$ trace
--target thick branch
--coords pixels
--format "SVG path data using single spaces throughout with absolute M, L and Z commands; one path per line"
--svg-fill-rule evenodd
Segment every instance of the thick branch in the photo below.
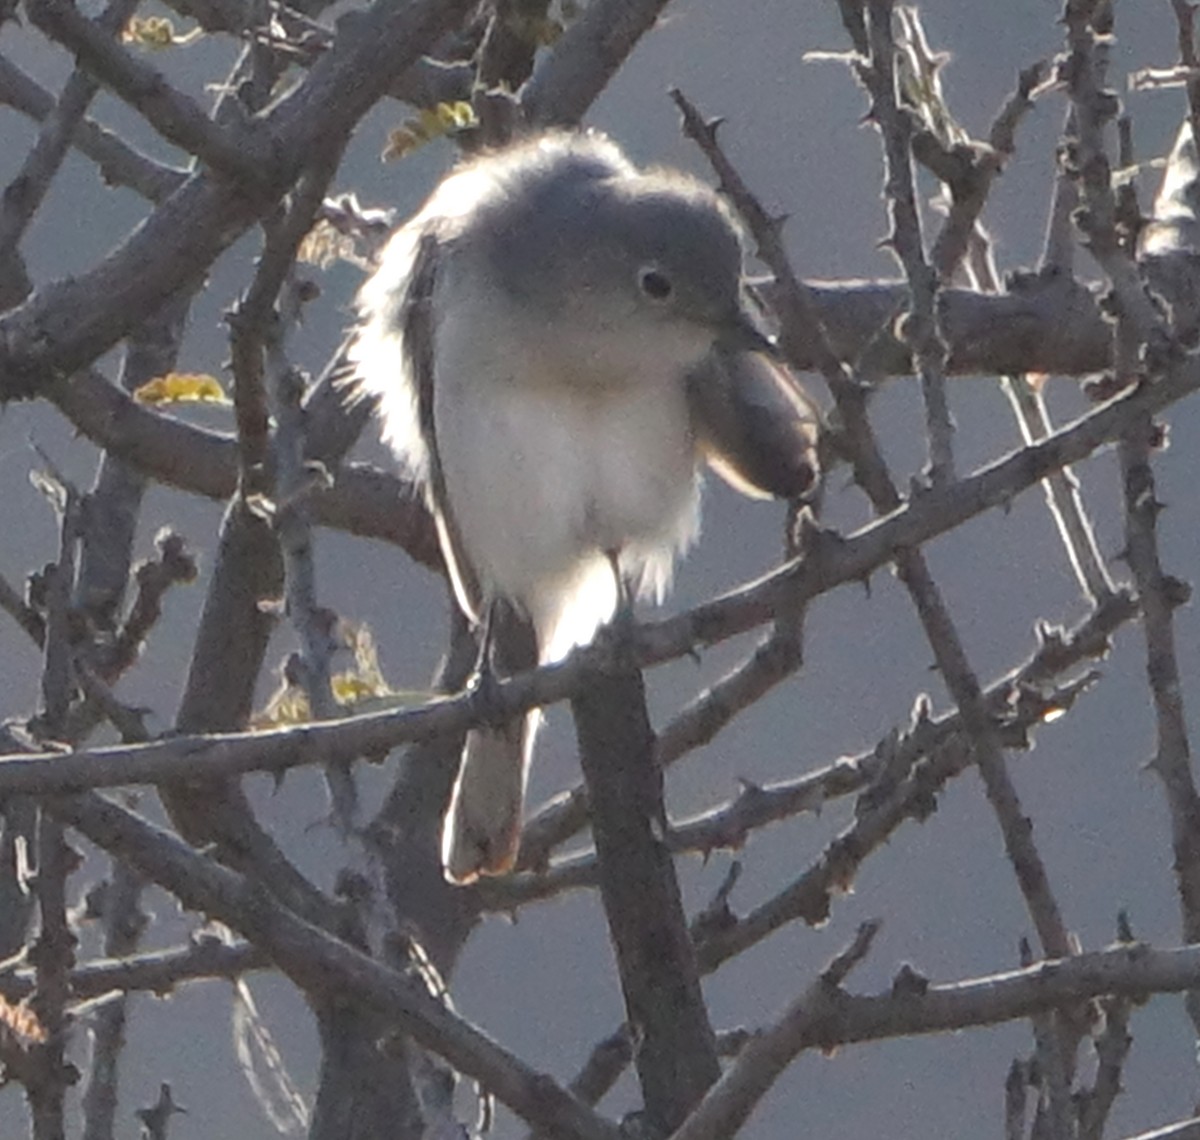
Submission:
M 105 182 L 110 185 L 127 186 L 151 201 L 160 202 L 186 180 L 186 171 L 165 166 L 134 149 L 119 136 L 85 117 L 75 124 L 71 133 L 72 143 L 97 165 Z M 41 123 L 54 111 L 56 103 L 52 95 L 8 59 L 0 55 L 0 103 L 10 106 Z
M 848 1044 L 928 1033 L 951 1032 L 970 1027 L 1023 1019 L 1050 1009 L 1069 1009 L 1093 997 L 1116 994 L 1143 1001 L 1147 994 L 1182 992 L 1200 985 L 1200 946 L 1187 946 L 1162 952 L 1137 943 L 1062 959 L 1050 959 L 1027 968 L 963 982 L 925 987 L 915 976 L 876 996 L 856 996 L 834 991 L 796 1023 L 792 1044 L 796 1052 L 813 1047 L 829 1050 Z
M 609 82 L 643 35 L 652 29 L 668 0 L 595 0 L 576 18 L 553 51 L 544 57 L 523 90 L 521 101 L 528 120 L 542 127 L 574 125 Z
M 247 120 L 236 131 L 213 121 L 199 104 L 170 84 L 161 73 L 142 58 L 126 50 L 70 4 L 59 0 L 27 0 L 25 8 L 33 22 L 42 32 L 71 51 L 95 79 L 139 112 L 162 136 L 218 171 L 252 186 L 266 178 L 271 158 L 268 138 Z
M 269 108 L 262 120 L 274 143 L 268 177 L 249 195 L 249 187 L 196 173 L 100 264 L 78 277 L 62 279 L 38 291 L 24 306 L 0 319 L 0 399 L 32 395 L 47 377 L 75 373 L 120 340 L 140 317 L 178 289 L 200 280 L 214 259 L 290 187 L 314 150 L 322 150 L 329 138 L 345 138 L 395 76 L 408 67 L 437 36 L 463 14 L 468 0 L 427 0 L 414 4 L 385 0 L 365 12 L 348 14 L 341 22 L 337 42 L 299 85 Z
M 599 865 L 601 894 L 617 961 L 629 1021 L 640 1041 L 635 1060 L 649 1122 L 660 1132 L 672 1132 L 720 1074 L 715 1039 L 701 992 L 694 950 L 689 936 L 674 864 L 666 844 L 662 773 L 656 761 L 642 675 L 635 669 L 591 672 L 573 703 L 580 758 L 588 788 Z

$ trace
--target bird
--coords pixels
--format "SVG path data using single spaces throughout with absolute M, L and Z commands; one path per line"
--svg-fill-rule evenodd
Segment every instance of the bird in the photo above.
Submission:
M 706 183 L 676 170 L 639 167 L 600 131 L 558 130 L 527 137 L 467 158 L 441 181 L 421 209 L 386 241 L 357 297 L 357 326 L 348 350 L 355 389 L 375 402 L 384 441 L 422 493 L 434 520 L 457 606 L 482 634 L 481 668 L 507 671 L 562 659 L 641 597 L 662 601 L 678 558 L 698 536 L 701 471 L 706 462 L 744 493 L 797 499 L 811 493 L 817 479 L 817 410 L 778 356 L 744 280 L 745 237 L 729 205 Z M 446 878 L 457 884 L 508 872 L 517 858 L 526 778 L 540 715 L 535 710 L 504 725 L 484 725 L 469 731 L 443 823 L 441 855 Z

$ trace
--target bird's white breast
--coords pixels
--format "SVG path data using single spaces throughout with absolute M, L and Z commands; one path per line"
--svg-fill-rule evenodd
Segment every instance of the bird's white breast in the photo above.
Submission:
M 694 538 L 698 519 L 697 459 L 682 380 L 649 346 L 630 369 L 628 361 L 603 384 L 594 383 L 604 343 L 593 345 L 579 364 L 584 383 L 563 373 L 570 356 L 554 328 L 532 327 L 465 279 L 451 274 L 441 288 L 456 290 L 454 297 L 439 297 L 435 342 L 434 423 L 446 494 L 464 550 L 487 595 L 512 597 L 525 607 L 537 625 L 544 658 L 552 658 L 585 641 L 612 615 L 617 593 L 605 552 L 619 552 L 623 570 L 643 591 L 661 593 L 669 581 L 674 556 Z

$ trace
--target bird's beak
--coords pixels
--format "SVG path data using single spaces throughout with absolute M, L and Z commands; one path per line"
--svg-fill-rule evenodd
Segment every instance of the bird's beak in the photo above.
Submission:
M 740 307 L 733 316 L 724 324 L 716 339 L 716 346 L 729 352 L 758 352 L 777 360 L 781 359 L 781 352 L 776 338 L 770 335 L 762 329 L 751 314 Z

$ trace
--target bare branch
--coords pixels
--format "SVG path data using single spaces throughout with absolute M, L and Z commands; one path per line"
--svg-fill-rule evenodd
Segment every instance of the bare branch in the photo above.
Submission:
M 67 847 L 62 824 L 39 807 L 33 892 L 37 902 L 39 932 L 30 953 L 35 973 L 35 990 L 30 1003 L 44 1036 L 30 1051 L 28 1071 L 21 1077 L 31 1116 L 31 1132 L 34 1140 L 58 1140 L 65 1135 L 65 1096 L 77 1073 L 67 1060 L 69 1022 L 66 1014 L 76 939 L 67 918 L 66 884 L 79 856 Z M 61 737 L 74 688 L 71 665 L 70 613 L 82 512 L 78 495 L 70 485 L 58 484 L 53 488 L 60 496 L 60 545 L 47 593 L 47 618 L 42 681 L 42 709 L 36 720 L 38 733 L 46 740 Z
M 1195 7 L 1186 0 L 1171 0 L 1172 8 L 1176 19 L 1180 66 L 1188 73 L 1186 84 L 1190 124 L 1194 142 L 1200 147 L 1200 59 L 1197 55 L 1195 25 Z
M 69 977 L 74 1002 L 90 1005 L 114 993 L 142 992 L 163 995 L 188 982 L 231 978 L 268 967 L 270 963 L 265 954 L 252 944 L 243 941 L 229 942 L 214 935 L 200 932 L 191 945 L 110 959 L 98 959 L 74 966 Z M 10 1001 L 20 1001 L 33 991 L 35 980 L 31 970 L 22 969 L 0 975 L 0 994 Z
M 811 1007 L 835 999 L 846 976 L 867 954 L 881 923 L 876 920 L 863 923 L 852 943 L 827 966 L 805 993 L 792 1004 L 779 1021 L 751 1037 L 739 1053 L 734 1062 L 674 1135 L 672 1140 L 716 1140 L 735 1135 L 758 1103 L 790 1063 L 797 1050 L 792 1049 L 793 1040 L 809 1024 Z
M 861 863 L 891 837 L 906 818 L 924 819 L 939 789 L 973 762 L 959 712 L 932 719 L 920 704 L 913 722 L 903 733 L 894 731 L 872 750 L 789 781 L 763 787 L 748 784 L 734 801 L 671 827 L 668 839 L 674 851 L 711 852 L 714 848 L 740 846 L 752 830 L 801 812 L 817 810 L 832 797 L 864 793 L 855 821 L 796 882 L 740 920 L 703 932 L 704 969 L 710 970 L 797 918 L 816 924 L 828 918 L 831 896 L 851 883 Z M 1128 594 L 1119 594 L 1068 634 L 1043 630 L 1038 650 L 1023 665 L 989 688 L 985 696 L 1001 739 L 1008 748 L 1028 748 L 1031 729 L 1074 701 L 1092 680 L 1087 676 L 1057 685 L 1056 679 L 1088 659 L 1105 655 L 1112 633 L 1137 615 L 1136 607 Z M 507 913 L 527 903 L 595 884 L 595 858 L 585 853 L 558 861 L 541 873 L 519 874 L 476 885 L 481 909 Z
M 673 860 L 663 839 L 666 820 L 661 769 L 656 762 L 643 678 L 638 669 L 620 665 L 590 673 L 572 703 L 581 764 L 588 789 L 599 870 L 599 887 L 620 977 L 628 1024 L 638 1027 L 639 1043 L 635 1059 L 648 1122 L 659 1132 L 673 1132 L 720 1074 L 715 1037 L 700 987 L 695 952 L 688 930 Z
M 1119 105 L 1114 94 L 1100 89 L 1093 55 L 1096 36 L 1092 21 L 1100 0 L 1067 0 L 1062 18 L 1067 30 L 1069 53 L 1058 65 L 1058 77 L 1067 87 L 1075 113 L 1074 124 L 1078 133 L 1073 154 L 1066 155 L 1067 171 L 1078 180 L 1083 207 L 1073 215 L 1086 246 L 1109 279 L 1123 315 L 1131 321 L 1139 340 L 1147 345 L 1157 361 L 1171 341 L 1162 316 L 1151 299 L 1135 265 L 1117 241 L 1117 210 L 1112 188 L 1110 165 L 1103 146 L 1102 125 L 1115 117 Z
M 930 260 L 943 283 L 948 283 L 953 268 L 961 264 L 977 231 L 978 221 L 994 181 L 1014 152 L 1016 128 L 1033 106 L 1033 92 L 1045 77 L 1046 63 L 1038 62 L 1020 72 L 1016 88 L 1008 98 L 991 126 L 986 145 L 970 148 L 971 159 L 958 179 L 947 184 L 951 200 L 949 214 L 932 247 Z
M 1111 1108 L 1122 1089 L 1121 1084 L 1125 1061 L 1132 1043 L 1128 1030 L 1131 1002 L 1126 998 L 1109 997 L 1100 1002 L 1104 1017 L 1103 1026 L 1095 1038 L 1095 1046 L 1098 1062 L 1097 1072 L 1092 1087 L 1082 1094 L 1079 1110 L 1079 1140 L 1102 1140 Z
M 645 624 L 637 629 L 635 651 L 642 663 L 666 661 L 747 630 L 772 618 L 782 602 L 806 601 L 843 583 L 860 581 L 891 560 L 899 547 L 916 547 L 992 507 L 1001 506 L 1052 471 L 1081 459 L 1119 436 L 1136 416 L 1153 414 L 1200 387 L 1200 363 L 1184 359 L 1156 383 L 1127 390 L 1074 423 L 948 487 L 928 490 L 886 517 L 843 539 L 831 536 L 800 561 L 790 563 L 750 585 L 672 618 Z M 54 759 L 59 770 L 52 776 L 45 756 L 18 756 L 0 765 L 0 788 L 12 791 L 68 790 L 165 779 L 174 764 L 178 773 L 194 774 L 201 753 L 215 775 L 252 770 L 278 770 L 302 762 L 313 762 L 386 750 L 402 742 L 465 729 L 482 711 L 468 696 L 449 698 L 423 709 L 366 716 L 330 725 L 314 725 L 259 734 L 232 734 L 191 741 L 176 740 L 135 750 L 103 749 Z M 574 659 L 498 683 L 496 697 L 507 714 L 566 698 L 578 682 Z
M 1126 556 L 1137 584 L 1144 614 L 1143 627 L 1147 651 L 1146 670 L 1155 712 L 1157 750 L 1150 766 L 1163 783 L 1171 818 L 1172 846 L 1184 937 L 1189 941 L 1200 940 L 1200 802 L 1190 768 L 1190 747 L 1174 633 L 1173 612 L 1191 593 L 1185 584 L 1167 576 L 1162 569 L 1157 540 L 1157 518 L 1163 506 L 1158 500 L 1150 461 L 1152 442 L 1159 432 L 1147 418 L 1125 437 L 1120 453 L 1126 505 Z M 1194 1021 L 1200 1018 L 1200 1009 L 1188 1005 Z
M 0 576 L 0 608 L 7 612 L 33 642 L 40 647 L 43 643 L 45 635 L 45 622 L 39 613 L 25 602 L 21 595 L 7 580 Z
M 254 942 L 298 985 L 319 994 L 336 991 L 341 998 L 387 1014 L 424 1046 L 447 1058 L 458 1070 L 478 1080 L 525 1120 L 567 1140 L 620 1140 L 620 1131 L 543 1075 L 532 1070 L 406 978 L 298 918 L 259 885 L 200 856 L 189 847 L 131 813 L 93 794 L 56 800 L 54 812 L 97 845 L 129 861 L 146 876 L 173 893 L 189 908 L 210 913 Z
M 1094 531 L 1083 505 L 1079 481 L 1068 466 L 1044 480 L 1046 498 L 1072 567 L 1085 594 L 1092 604 L 1098 604 L 1111 594 L 1114 587 L 1096 543 Z M 1024 376 L 1007 376 L 1003 378 L 1004 390 L 1014 409 L 1023 438 L 1027 444 L 1044 439 L 1052 432 L 1041 384 Z
M 89 272 L 45 286 L 22 308 L 0 318 L 1 399 L 31 395 L 49 376 L 70 374 L 86 366 L 124 336 L 138 318 L 181 288 L 198 281 L 216 256 L 227 247 L 289 188 L 314 151 L 320 151 L 333 139 L 343 139 L 384 90 L 466 7 L 469 0 L 424 0 L 416 4 L 386 0 L 343 20 L 337 43 L 298 84 L 269 108 L 262 121 L 272 140 L 272 160 L 264 167 L 267 177 L 251 195 L 247 186 L 196 173 L 114 251 Z M 41 0 L 52 7 L 61 0 Z
M 988 796 L 997 814 L 1015 872 L 1047 952 L 1060 956 L 1070 952 L 1065 929 L 1032 837 L 1029 821 L 1023 816 L 983 704 L 979 684 L 970 667 L 952 621 L 920 551 L 914 547 L 897 550 L 897 573 L 909 590 L 947 688 L 963 714 L 971 735 Z M 867 387 L 851 375 L 825 344 L 822 369 L 836 401 L 856 479 L 882 516 L 900 509 L 903 503 L 883 460 L 866 409 Z M 785 348 L 790 342 L 789 325 L 804 329 L 809 337 L 826 340 L 810 298 L 800 283 L 778 239 L 777 227 L 769 221 L 723 154 L 718 170 L 738 209 L 746 209 L 745 220 L 787 301 L 782 313 Z M 879 42 L 885 34 L 879 27 L 886 20 L 890 37 L 890 0 L 868 0 L 872 63 L 860 65 L 877 104 L 883 84 L 872 72 L 885 54 L 890 68 L 890 45 Z M 699 127 L 698 132 L 711 159 L 720 155 L 712 128 Z M 896 118 L 881 122 L 890 156 L 902 144 L 887 140 L 888 132 L 903 129 Z M 698 118 L 677 95 L 688 122 L 694 125 Z M 905 189 L 889 185 L 889 197 Z M 933 493 L 947 484 L 935 480 Z M 926 349 L 940 357 L 940 350 L 927 345 Z
M 68 79 L 54 108 L 44 120 L 37 139 L 27 153 L 18 173 L 5 189 L 0 217 L 0 263 L 12 256 L 30 222 L 39 208 L 67 152 L 72 134 L 84 116 L 98 88 L 98 82 L 78 69 Z M 92 27 L 103 38 L 110 38 L 122 28 L 136 6 L 136 0 L 113 0 Z
M 94 370 L 75 374 L 69 381 L 49 385 L 48 395 L 84 435 L 145 473 L 173 486 L 217 500 L 227 500 L 236 489 L 238 465 L 237 445 L 234 438 L 190 425 L 142 406 Z M 311 503 L 315 521 L 366 537 L 382 538 L 403 547 L 418 563 L 436 569 L 442 565 L 432 522 L 413 486 L 392 474 L 364 464 L 341 464 L 332 487 L 316 492 Z
M 1200 1117 L 1194 1117 L 1162 1128 L 1139 1134 L 1126 1140 L 1200 1140 Z
M 110 185 L 129 187 L 154 203 L 163 200 L 187 178 L 186 171 L 166 166 L 140 153 L 117 135 L 85 117 L 73 126 L 70 136 L 73 145 L 96 163 L 105 182 Z M 46 120 L 54 111 L 56 103 L 52 95 L 13 63 L 0 54 L 0 101 L 39 122 Z
M 92 1048 L 87 1082 L 80 1102 L 85 1120 L 81 1140 L 106 1140 L 113 1135 L 118 1098 L 118 1062 L 125 1043 L 126 1003 L 123 993 L 118 999 L 106 1003 L 95 1013 L 92 1023 Z M 101 892 L 100 915 L 104 925 L 104 951 L 107 957 L 123 958 L 133 953 L 150 919 L 140 907 L 142 880 L 130 867 L 115 860 L 110 880 L 105 883 Z M 71 973 L 72 995 L 76 1002 L 82 997 L 74 986 L 80 972 L 78 968 Z
M 25 8 L 34 24 L 52 39 L 65 46 L 98 81 L 133 107 L 166 139 L 221 173 L 240 181 L 248 191 L 266 178 L 271 160 L 270 143 L 259 124 L 246 120 L 233 130 L 228 124 L 219 125 L 190 97 L 170 85 L 163 75 L 141 58 L 121 47 L 70 4 L 59 0 L 28 0 Z
M 953 423 L 947 399 L 943 371 L 947 351 L 940 332 L 936 309 L 939 276 L 926 258 L 916 202 L 911 152 L 913 125 L 910 115 L 898 106 L 895 75 L 896 47 L 893 35 L 894 0 L 867 0 L 867 28 L 871 51 L 869 61 L 857 69 L 871 97 L 870 117 L 879 127 L 885 154 L 885 194 L 891 226 L 887 242 L 903 267 L 909 288 L 908 312 L 901 322 L 901 337 L 912 350 L 925 404 L 929 452 L 928 477 L 936 484 L 954 477 L 953 446 Z
M 529 121 L 543 127 L 576 124 L 620 67 L 643 35 L 653 28 L 668 0 L 599 0 L 588 6 L 573 22 L 554 49 L 539 64 L 521 94 L 521 104 Z

